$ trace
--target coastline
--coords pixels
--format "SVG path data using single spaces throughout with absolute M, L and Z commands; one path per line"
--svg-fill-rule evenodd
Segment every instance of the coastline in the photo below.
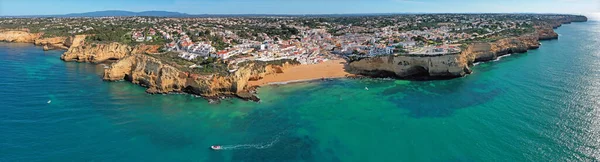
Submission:
M 377 73 L 390 74 L 382 70 L 372 70 L 374 76 L 351 72 L 347 67 L 349 63 L 342 59 L 332 60 L 317 64 L 292 66 L 284 69 L 280 72 L 267 68 L 262 71 L 248 67 L 242 72 L 227 76 L 218 76 L 207 79 L 190 74 L 180 73 L 172 67 L 159 61 L 152 61 L 152 58 L 144 57 L 130 58 L 129 62 L 123 62 L 125 58 L 139 52 L 142 53 L 146 50 L 140 50 L 134 47 L 122 46 L 115 42 L 109 45 L 90 48 L 82 48 L 80 44 L 85 37 L 72 36 L 73 38 L 41 43 L 35 43 L 43 39 L 37 33 L 19 32 L 20 36 L 8 37 L 14 40 L 0 40 L 11 43 L 32 43 L 37 46 L 62 45 L 69 48 L 63 55 L 69 53 L 77 55 L 90 53 L 89 51 L 94 50 L 92 59 L 86 59 L 89 57 L 77 57 L 77 62 L 96 62 L 93 59 L 98 59 L 108 49 L 119 49 L 102 58 L 106 60 L 120 60 L 104 69 L 106 81 L 127 80 L 131 82 L 148 88 L 147 92 L 153 94 L 184 93 L 201 96 L 208 100 L 214 99 L 218 100 L 224 97 L 236 97 L 246 100 L 258 101 L 255 90 L 258 87 L 262 86 L 314 81 L 324 79 L 343 78 L 357 76 L 386 77 L 386 75 L 377 75 Z M 441 59 L 437 56 L 422 58 L 430 60 L 423 65 L 435 66 L 446 65 L 456 71 L 461 72 L 460 76 L 464 76 L 470 73 L 470 69 L 475 63 L 490 61 L 516 53 L 522 53 L 528 50 L 538 48 L 540 44 L 531 42 L 524 47 L 512 47 L 508 44 L 508 48 L 492 52 L 490 51 L 482 52 L 474 48 L 468 55 L 449 59 Z M 143 74 L 143 69 L 139 71 L 127 71 L 126 69 L 145 62 L 157 63 L 161 67 L 141 66 L 154 71 L 161 71 L 166 70 L 173 73 Z M 121 71 L 130 73 L 123 73 L 124 77 L 106 78 L 108 70 L 113 70 L 120 73 Z M 433 71 L 442 75 L 434 77 L 444 77 L 448 75 L 459 76 L 446 69 L 438 69 Z M 554 37 L 535 37 L 535 41 L 540 41 L 558 39 L 558 33 Z M 391 60 L 376 60 L 375 63 L 393 63 L 393 65 L 402 65 Z M 571 21 L 555 24 L 554 29 L 566 24 L 580 21 Z M 526 35 L 505 38 L 513 42 Z M 136 80 L 128 80 L 127 76 L 138 76 Z M 152 78 L 171 78 L 175 80 L 157 80 Z M 112 66 L 120 62 L 127 66 Z M 366 65 L 373 68 L 373 61 Z M 432 58 L 440 59 L 436 62 L 431 62 Z M 464 65 L 468 68 L 461 68 L 456 64 Z M 188 85 L 190 79 L 195 82 Z M 444 60 L 454 60 L 454 62 L 448 62 Z M 113 48 L 114 45 L 123 48 Z M 388 66 L 394 71 L 394 66 Z M 135 73 L 145 75 L 131 75 Z M 406 65 L 406 61 L 400 60 Z M 473 57 L 467 59 L 462 57 Z M 62 59 L 66 61 L 73 59 Z M 176 86 L 172 88 L 171 83 Z M 5 34 L 0 31 L 0 35 Z

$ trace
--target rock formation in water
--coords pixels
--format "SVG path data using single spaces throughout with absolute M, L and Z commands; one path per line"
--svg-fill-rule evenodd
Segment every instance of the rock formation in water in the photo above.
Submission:
M 206 75 L 192 74 L 182 71 L 175 67 L 161 61 L 149 55 L 136 54 L 125 57 L 113 64 L 105 70 L 104 79 L 109 81 L 126 80 L 131 82 L 148 88 L 147 93 L 161 93 L 184 92 L 202 96 L 208 98 L 218 98 L 222 96 L 234 96 L 246 99 L 258 101 L 258 99 L 249 92 L 248 81 L 259 79 L 268 74 L 280 72 L 289 65 L 284 64 L 284 66 L 251 64 L 241 67 L 235 72 L 227 74 L 216 74 Z

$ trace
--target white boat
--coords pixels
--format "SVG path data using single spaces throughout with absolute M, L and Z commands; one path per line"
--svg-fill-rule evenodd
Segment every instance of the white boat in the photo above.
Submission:
M 368 87 L 364 87 L 366 88 L 364 89 L 368 91 L 369 90 Z
M 218 145 L 215 145 L 211 146 L 211 149 L 216 150 L 221 150 L 222 148 L 222 147 Z
M 50 104 L 51 102 L 51 100 L 50 100 L 46 103 Z

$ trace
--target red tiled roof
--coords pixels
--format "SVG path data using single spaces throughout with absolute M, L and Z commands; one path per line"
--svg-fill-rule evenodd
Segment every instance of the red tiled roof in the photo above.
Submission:
M 222 51 L 218 51 L 217 54 L 219 55 L 223 55 L 229 52 L 225 50 L 220 50 Z

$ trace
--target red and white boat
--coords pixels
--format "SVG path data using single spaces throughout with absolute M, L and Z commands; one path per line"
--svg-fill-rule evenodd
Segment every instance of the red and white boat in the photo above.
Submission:
M 211 149 L 216 150 L 221 150 L 222 148 L 222 147 L 218 145 L 215 145 L 211 146 Z

